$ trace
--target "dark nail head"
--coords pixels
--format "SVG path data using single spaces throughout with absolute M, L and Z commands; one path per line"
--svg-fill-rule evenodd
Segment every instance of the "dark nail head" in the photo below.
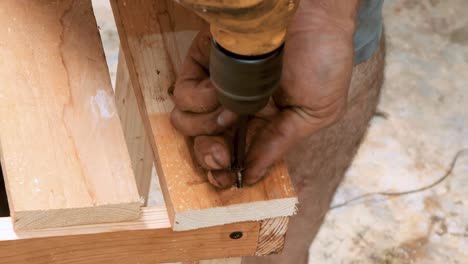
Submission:
M 235 231 L 234 233 L 233 231 L 230 235 L 230 238 L 233 239 L 238 239 L 242 238 L 243 234 L 243 233 L 239 231 Z

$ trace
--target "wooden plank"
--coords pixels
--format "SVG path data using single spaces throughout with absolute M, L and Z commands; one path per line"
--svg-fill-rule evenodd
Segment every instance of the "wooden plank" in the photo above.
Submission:
M 0 264 L 60 264 L 64 263 L 83 264 L 100 264 L 104 263 L 123 264 L 152 264 L 162 262 L 189 261 L 248 255 L 254 255 L 256 250 L 259 231 L 259 222 L 247 222 L 183 232 L 174 232 L 171 228 L 165 207 L 155 208 L 143 208 L 141 219 L 126 222 L 69 227 L 14 233 L 10 218 L 0 218 Z M 230 234 L 235 231 L 240 231 L 244 233 L 241 239 L 231 239 Z
M 134 93 L 132 85 L 129 79 L 129 75 L 125 59 L 121 51 L 119 55 L 116 80 L 115 97 L 117 108 L 123 128 L 126 141 L 131 160 L 137 186 L 140 195 L 143 199 L 146 206 L 147 203 L 151 180 L 153 164 L 153 156 L 151 147 L 149 143 L 140 113 L 138 108 L 138 104 Z
M 288 227 L 289 217 L 277 217 L 279 218 L 268 219 L 261 221 L 259 235 L 257 244 L 257 248 L 255 254 L 257 256 L 265 256 L 280 253 L 284 247 L 285 242 L 285 238 Z M 187 262 L 181 264 L 239 264 L 242 262 L 242 258 L 231 258 L 227 259 L 218 259 Z
M 173 0 L 163 0 L 159 1 L 147 0 L 132 1 L 112 0 L 113 9 L 131 79 L 153 150 L 156 166 L 169 214 L 174 230 L 187 230 L 242 221 L 259 220 L 294 215 L 297 199 L 286 168 L 284 164 L 277 164 L 266 179 L 254 186 L 241 189 L 217 190 L 207 181 L 206 173 L 192 159 L 188 140 L 175 130 L 170 123 L 170 112 L 173 106 L 167 91 L 173 87 L 178 69 L 190 45 L 191 41 L 203 24 L 196 16 L 175 4 Z
M 4 171 L 11 212 L 17 230 L 125 220 L 138 218 L 140 202 L 119 119 L 116 112 L 111 84 L 99 34 L 92 10 L 91 1 L 53 0 L 34 1 L 20 0 L 2 0 L 0 4 L 0 69 L 0 135 L 2 164 Z

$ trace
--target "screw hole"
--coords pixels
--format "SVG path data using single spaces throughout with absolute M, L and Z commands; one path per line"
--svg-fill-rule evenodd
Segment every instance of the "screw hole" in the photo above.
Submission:
M 242 238 L 243 234 L 243 233 L 239 231 L 235 231 L 234 233 L 233 231 L 230 235 L 230 238 L 233 239 L 238 239 Z

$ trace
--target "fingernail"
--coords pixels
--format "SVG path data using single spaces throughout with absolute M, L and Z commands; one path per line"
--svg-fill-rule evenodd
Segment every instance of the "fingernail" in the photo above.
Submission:
M 216 187 L 221 188 L 220 184 L 219 184 L 213 176 L 211 171 L 208 171 L 207 177 L 209 182 Z
M 216 169 L 217 170 L 222 169 L 222 168 L 216 161 L 212 155 L 205 155 L 204 158 L 205 163 L 212 169 Z
M 218 125 L 222 126 L 223 127 L 227 127 L 231 125 L 234 121 L 236 117 L 236 115 L 232 112 L 228 110 L 224 110 L 218 115 L 217 120 Z
M 264 168 L 264 169 L 257 170 L 259 171 L 250 175 L 252 175 L 251 177 L 247 177 L 246 182 L 247 185 L 252 185 L 256 183 L 262 179 L 265 175 L 267 171 L 268 170 Z

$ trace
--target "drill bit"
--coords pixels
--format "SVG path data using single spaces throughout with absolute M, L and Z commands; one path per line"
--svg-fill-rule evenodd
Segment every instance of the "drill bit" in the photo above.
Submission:
M 241 115 L 238 120 L 234 126 L 233 131 L 233 137 L 231 151 L 232 149 L 231 158 L 232 156 L 231 168 L 231 172 L 235 175 L 236 179 L 236 183 L 238 188 L 243 188 L 243 172 L 245 168 L 246 141 L 248 119 L 248 115 Z

